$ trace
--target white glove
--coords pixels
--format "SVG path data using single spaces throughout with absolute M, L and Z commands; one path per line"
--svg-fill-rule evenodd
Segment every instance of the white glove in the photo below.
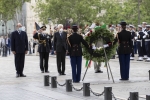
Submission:
M 138 38 L 138 37 L 134 37 L 136 41 Z
M 143 37 L 145 40 L 146 36 L 146 35 L 144 35 Z
M 108 44 L 104 44 L 103 47 L 105 48 L 110 46 Z
M 97 48 L 94 46 L 91 48 L 95 50 Z

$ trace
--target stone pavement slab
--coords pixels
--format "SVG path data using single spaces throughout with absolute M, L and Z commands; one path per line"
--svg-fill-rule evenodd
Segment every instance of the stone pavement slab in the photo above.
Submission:
M 70 61 L 69 57 L 66 57 L 66 76 L 59 76 L 57 72 L 56 61 L 56 57 L 54 56 L 50 56 L 49 61 L 49 69 L 50 73 L 46 74 L 42 74 L 40 71 L 39 64 L 39 57 L 37 56 L 29 56 L 31 55 L 26 56 L 24 72 L 24 74 L 28 76 L 24 78 L 15 78 L 15 73 L 14 58 L 12 54 L 11 56 L 5 57 L 0 57 L 0 100 L 104 100 L 103 96 L 99 97 L 94 96 L 91 92 L 91 97 L 84 97 L 82 91 L 74 91 L 70 93 L 66 92 L 65 87 L 60 87 L 59 85 L 57 89 L 53 89 L 49 86 L 50 87 L 44 87 L 44 85 L 43 81 L 44 75 L 57 76 L 57 79 L 60 84 L 64 83 L 66 79 L 71 79 L 72 75 L 71 70 Z M 137 93 L 138 91 L 141 96 L 145 96 L 146 94 L 150 94 L 150 86 L 149 75 L 148 71 L 150 70 L 150 63 L 148 62 L 137 62 L 136 60 L 132 61 L 131 60 L 130 76 L 130 80 L 128 81 L 119 81 L 120 77 L 120 71 L 118 59 L 114 59 L 110 60 L 110 65 L 113 75 L 115 82 L 114 84 L 112 81 L 110 76 L 110 80 L 108 80 L 107 70 L 106 69 L 102 63 L 102 69 L 104 73 L 94 73 L 93 63 L 91 67 L 92 68 L 89 68 L 85 78 L 84 82 L 88 82 L 91 83 L 91 87 L 93 91 L 99 93 L 103 92 L 105 86 L 110 86 L 113 88 L 113 92 L 115 96 L 120 98 L 127 99 L 129 96 L 129 92 L 136 91 Z M 82 77 L 81 75 L 82 78 L 86 69 L 84 66 L 85 64 L 85 60 L 83 60 L 82 67 Z M 72 84 L 77 88 L 81 88 L 83 83 L 83 82 L 76 84 Z M 145 100 L 141 98 L 140 98 L 139 100 Z

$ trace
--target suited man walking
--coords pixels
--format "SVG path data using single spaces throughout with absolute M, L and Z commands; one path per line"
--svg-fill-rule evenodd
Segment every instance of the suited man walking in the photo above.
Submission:
M 64 25 L 60 24 L 59 23 L 58 28 L 59 31 L 54 34 L 54 53 L 56 54 L 57 60 L 57 68 L 59 75 L 66 75 L 65 72 L 65 61 L 66 53 L 68 52 L 67 49 L 67 40 L 66 42 L 67 38 L 67 33 L 63 31 L 63 26 Z
M 11 38 L 11 50 L 14 55 L 15 61 L 16 73 L 16 77 L 25 77 L 27 76 L 23 74 L 24 64 L 25 58 L 25 54 L 27 54 L 28 50 L 28 39 L 27 35 L 25 31 L 22 31 L 22 27 L 21 23 L 18 23 L 17 26 L 17 30 L 13 32 L 12 31 Z

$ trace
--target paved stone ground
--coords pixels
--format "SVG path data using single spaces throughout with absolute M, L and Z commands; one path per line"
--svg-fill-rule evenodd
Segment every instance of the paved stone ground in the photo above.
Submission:
M 72 75 L 71 73 L 71 69 L 69 57 L 66 58 L 66 76 L 59 76 L 57 72 L 56 64 L 56 60 L 55 56 L 50 56 L 49 63 L 49 69 L 50 73 L 48 74 L 43 74 L 40 72 L 39 63 L 39 57 L 37 56 L 30 56 L 28 55 L 26 56 L 24 74 L 28 76 L 24 78 L 15 78 L 15 73 L 14 58 L 13 55 L 6 57 L 0 57 L 0 100 L 104 100 L 104 96 L 98 97 L 94 96 L 91 92 L 91 97 L 84 97 L 82 91 L 74 91 L 70 93 L 65 92 L 65 87 L 60 87 L 59 85 L 57 89 L 53 89 L 49 86 L 50 87 L 44 87 L 43 78 L 44 75 L 57 76 L 57 79 L 60 84 L 64 83 L 66 79 L 71 79 Z M 103 92 L 105 86 L 110 86 L 113 88 L 113 92 L 116 97 L 122 98 L 122 100 L 126 100 L 129 96 L 129 92 L 139 92 L 140 96 L 144 96 L 144 98 L 146 94 L 150 94 L 150 86 L 149 75 L 148 71 L 150 70 L 150 63 L 146 62 L 137 62 L 136 60 L 132 61 L 131 60 L 130 79 L 129 81 L 119 81 L 120 77 L 119 66 L 118 58 L 110 60 L 110 64 L 112 71 L 114 77 L 115 83 L 112 82 L 112 80 L 108 80 L 107 71 L 103 63 L 102 69 L 105 73 L 98 74 L 94 73 L 93 62 L 91 67 L 88 71 L 86 76 L 84 82 L 89 82 L 91 83 L 91 87 L 93 91 L 99 93 Z M 77 88 L 81 88 L 83 83 L 82 81 L 81 83 L 72 84 Z M 86 69 L 84 66 L 85 62 L 85 60 L 83 60 L 82 77 Z M 139 100 L 145 100 L 141 98 L 140 98 Z M 116 99 L 119 100 L 121 99 Z

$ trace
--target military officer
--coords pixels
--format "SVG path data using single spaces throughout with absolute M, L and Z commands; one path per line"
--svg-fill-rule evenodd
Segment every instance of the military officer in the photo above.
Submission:
M 147 58 L 146 62 L 150 62 L 150 25 L 148 25 L 146 26 L 148 30 L 147 31 L 144 37 L 145 37 L 145 47 L 147 54 L 148 60 Z
M 87 43 L 80 34 L 77 33 L 78 28 L 77 25 L 73 25 L 72 27 L 73 33 L 69 36 L 67 40 L 68 40 L 68 49 L 70 56 L 71 65 L 72 69 L 72 78 L 74 83 L 76 83 L 80 82 L 81 73 L 82 57 L 82 52 L 81 43 L 86 47 L 88 48 L 89 46 Z
M 138 25 L 138 33 L 136 38 L 134 39 L 137 39 L 137 46 L 139 57 L 140 58 L 136 61 L 143 61 L 143 57 L 144 55 L 143 48 L 146 47 L 142 45 L 144 45 L 144 41 L 143 36 L 145 35 L 143 31 L 142 30 L 142 26 L 140 25 Z
M 38 29 L 38 32 L 35 33 L 33 37 L 34 39 L 38 39 L 39 43 L 38 50 L 40 58 L 40 68 L 42 73 L 44 73 L 45 70 L 45 73 L 49 73 L 48 69 L 48 65 L 49 55 L 51 48 L 51 39 L 49 35 L 44 33 L 45 29 L 46 31 L 46 26 L 45 25 L 41 27 L 39 31 Z
M 131 36 L 133 46 L 134 46 L 136 34 L 133 29 L 135 27 L 133 25 L 129 25 L 129 30 L 131 33 L 132 38 Z M 134 60 L 134 50 L 133 48 L 131 55 L 130 60 Z
M 117 34 L 117 37 L 116 41 L 119 41 L 118 53 L 119 55 L 120 69 L 121 79 L 119 80 L 127 80 L 129 79 L 129 75 L 130 61 L 130 55 L 132 51 L 133 46 L 132 43 L 131 39 L 132 35 L 131 37 L 131 32 L 127 31 L 126 28 L 127 23 L 125 22 L 121 22 L 120 24 L 122 28 L 122 31 Z
M 147 53 L 145 47 L 145 38 L 142 39 L 144 39 L 143 42 L 143 55 L 144 55 L 143 59 L 147 59 Z M 147 22 L 142 22 L 142 32 L 146 34 L 147 30 L 147 26 L 146 28 Z

